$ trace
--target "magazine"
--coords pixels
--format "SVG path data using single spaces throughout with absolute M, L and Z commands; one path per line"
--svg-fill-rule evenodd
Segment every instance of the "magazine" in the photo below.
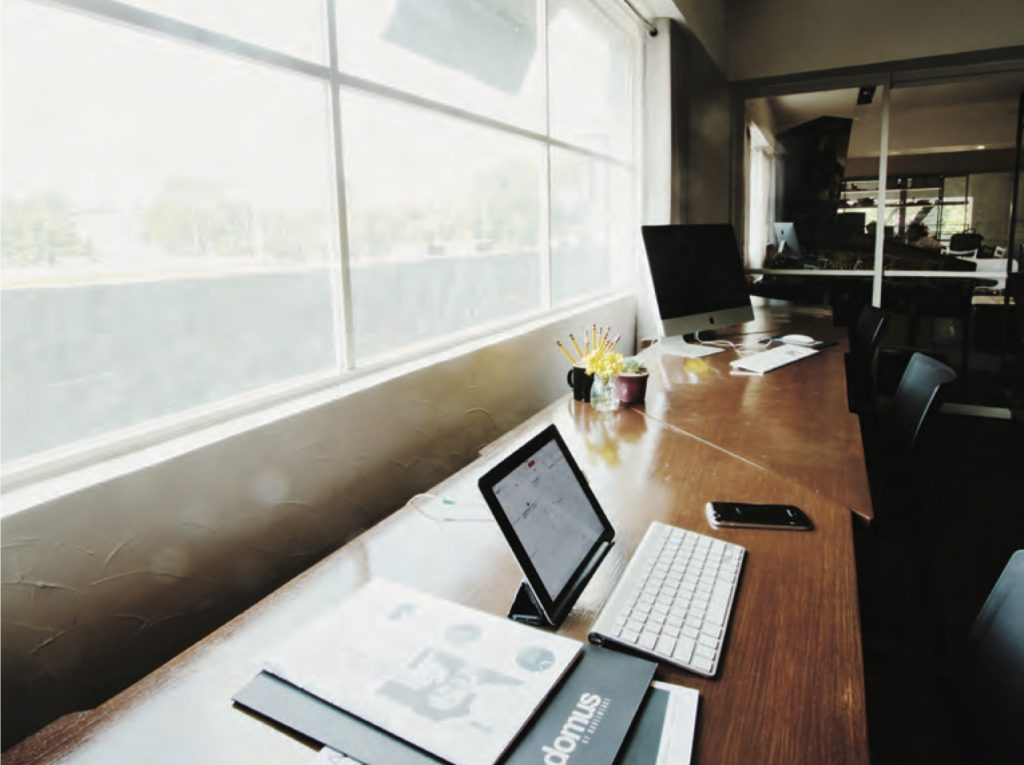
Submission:
M 691 761 L 699 699 L 699 692 L 682 686 L 660 682 L 654 682 L 636 720 L 617 761 L 617 765 L 684 765 Z
M 373 580 L 330 612 L 303 626 L 266 661 L 263 669 L 455 765 L 492 765 L 502 755 L 580 654 L 580 643 L 487 614 L 383 580 Z

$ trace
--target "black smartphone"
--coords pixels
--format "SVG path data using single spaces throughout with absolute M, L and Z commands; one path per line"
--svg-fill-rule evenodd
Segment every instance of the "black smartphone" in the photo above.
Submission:
M 800 509 L 792 505 L 735 503 L 729 502 L 708 502 L 706 506 L 707 519 L 711 526 L 716 528 L 729 527 L 741 527 L 791 530 L 813 530 L 813 524 L 807 515 Z

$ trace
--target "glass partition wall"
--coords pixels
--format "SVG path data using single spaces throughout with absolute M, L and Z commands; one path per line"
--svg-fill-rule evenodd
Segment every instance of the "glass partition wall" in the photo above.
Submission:
M 876 91 L 863 97 L 857 87 L 750 99 L 746 104 L 748 153 L 746 252 L 749 270 L 755 275 L 754 293 L 769 298 L 828 303 L 842 308 L 869 300 L 874 266 L 877 178 L 858 178 L 856 183 L 849 182 L 851 165 L 877 163 L 881 126 L 881 106 Z
M 838 321 L 850 322 L 869 301 L 890 314 L 890 342 L 933 353 L 965 373 L 996 365 L 1005 343 L 1003 314 L 992 316 L 987 304 L 1002 307 L 1001 293 L 1008 273 L 1021 269 L 1020 236 L 1011 237 L 1011 199 L 1014 193 L 1015 145 L 1024 69 L 968 77 L 933 79 L 905 76 L 852 88 L 769 96 L 746 100 L 747 153 L 745 253 L 755 295 L 831 305 Z
M 891 95 L 888 176 L 901 190 L 896 240 L 907 250 L 886 260 L 881 290 L 882 304 L 900 325 L 907 345 L 934 354 L 959 370 L 962 378 L 970 372 L 982 375 L 997 370 L 1006 335 L 1001 297 L 1008 271 L 1021 267 L 1008 251 L 1014 162 L 1013 153 L 1019 96 L 1024 84 L 1024 72 L 938 81 L 918 80 L 895 84 Z

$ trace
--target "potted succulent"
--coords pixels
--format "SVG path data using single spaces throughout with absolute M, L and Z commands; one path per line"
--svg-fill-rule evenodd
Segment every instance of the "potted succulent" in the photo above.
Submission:
M 641 360 L 634 356 L 623 359 L 622 368 L 616 376 L 615 385 L 619 400 L 622 404 L 627 405 L 642 403 L 645 397 L 649 374 L 646 366 Z

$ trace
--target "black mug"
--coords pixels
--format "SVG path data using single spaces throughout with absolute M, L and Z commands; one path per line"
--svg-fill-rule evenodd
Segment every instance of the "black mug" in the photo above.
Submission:
M 576 366 L 570 369 L 567 375 L 567 383 L 573 390 L 573 396 L 576 401 L 589 402 L 590 400 L 591 387 L 594 379 L 593 375 L 585 374 L 585 368 Z

